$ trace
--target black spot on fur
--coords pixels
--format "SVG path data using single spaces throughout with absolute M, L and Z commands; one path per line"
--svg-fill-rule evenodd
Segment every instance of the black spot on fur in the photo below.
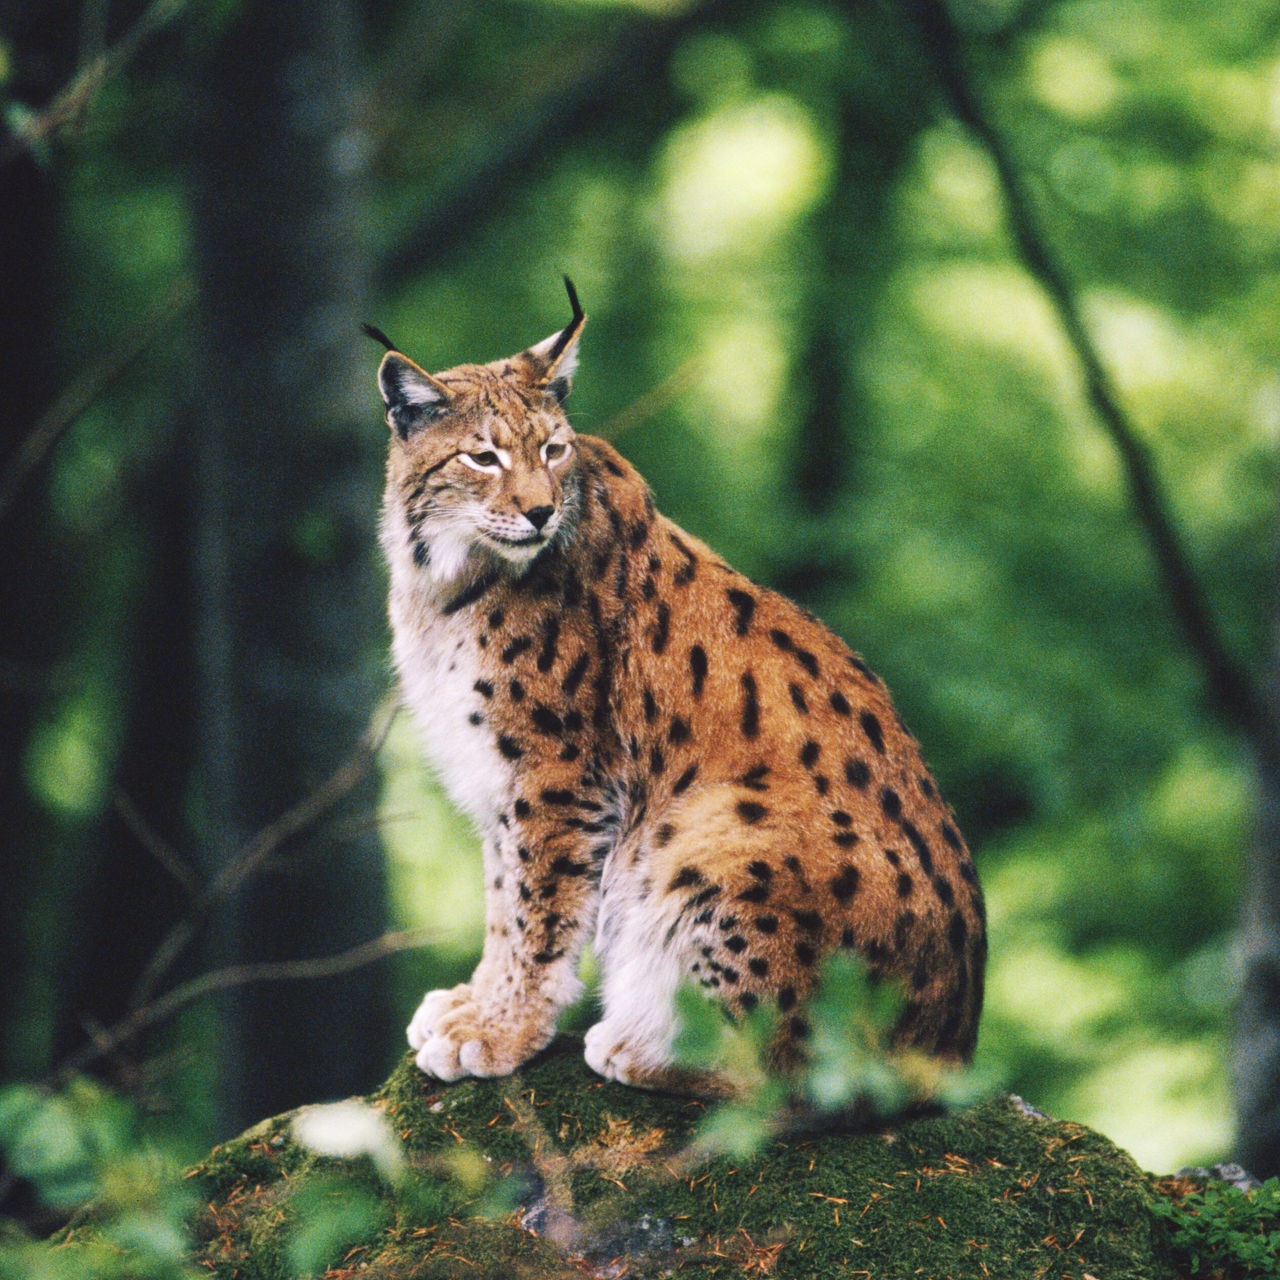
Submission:
M 958 833 L 952 825 L 948 822 L 941 823 L 941 832 L 944 840 L 950 848 L 957 852 L 961 851 L 963 847 L 963 843 Z
M 753 957 L 748 960 L 748 968 L 752 974 L 758 977 L 763 977 L 768 974 L 769 968 L 767 960 L 760 957 Z
M 740 784 L 754 791 L 763 792 L 768 790 L 768 785 L 764 780 L 771 771 L 768 765 L 762 762 L 757 764 L 740 777 Z
M 800 761 L 805 768 L 812 769 L 821 755 L 821 746 L 815 741 L 810 739 L 803 744 L 799 757 Z
M 692 867 L 684 867 L 679 870 L 669 883 L 668 890 L 673 891 L 700 883 L 705 879 L 699 870 Z
M 852 819 L 850 815 L 846 812 L 841 810 L 836 810 L 831 813 L 830 817 L 832 822 L 839 827 L 847 827 L 851 825 Z
M 878 754 L 884 754 L 885 748 L 882 726 L 878 718 L 873 712 L 863 711 L 859 717 L 861 726 L 868 739 Z
M 522 748 L 514 739 L 507 735 L 499 735 L 497 742 L 499 750 L 504 757 L 510 760 L 519 759 L 524 753 Z
M 909 873 L 902 871 L 898 875 L 896 885 L 897 896 L 902 899 L 905 899 L 911 895 L 914 889 L 914 882 Z
M 861 790 L 865 790 L 869 784 L 871 774 L 870 769 L 866 762 L 859 758 L 850 758 L 845 763 L 845 775 L 848 782 L 855 787 Z
M 670 636 L 670 606 L 664 601 L 660 601 L 657 606 L 657 617 L 651 635 L 651 649 L 654 654 L 659 655 L 665 651 Z
M 807 650 L 801 649 L 796 649 L 794 656 L 811 676 L 816 678 L 819 673 L 819 665 L 817 659 L 813 653 Z
M 822 932 L 822 919 L 819 913 L 812 909 L 803 909 L 801 910 L 793 910 L 791 914 L 797 926 L 805 932 L 816 935 Z
M 736 810 L 740 818 L 749 825 L 753 825 L 757 823 L 767 815 L 768 811 L 764 805 L 751 801 L 739 801 L 736 806 Z
M 674 533 L 668 533 L 670 540 L 685 561 L 676 571 L 673 576 L 673 582 L 680 587 L 692 582 L 697 572 L 697 560 L 693 551 Z
M 548 672 L 554 664 L 557 654 L 559 636 L 561 623 L 558 614 L 553 613 L 547 619 L 544 627 L 542 644 L 536 662 L 537 669 L 544 673 Z
M 690 651 L 690 667 L 692 675 L 692 694 L 697 699 L 702 694 L 708 672 L 708 662 L 705 650 L 699 645 L 694 645 Z
M 489 681 L 483 680 L 479 680 L 473 685 L 474 690 L 487 699 L 492 697 L 494 692 L 494 687 Z
M 550 805 L 561 806 L 574 806 L 578 804 L 578 797 L 571 791 L 564 789 L 544 789 L 541 793 L 542 802 Z
M 739 1003 L 744 1012 L 749 1013 L 757 1007 L 759 1000 L 757 995 L 748 991 L 740 994 L 739 998 Z
M 944 906 L 949 907 L 954 906 L 954 892 L 949 881 L 940 875 L 932 876 L 932 884 L 937 895 Z
M 801 714 L 809 714 L 809 707 L 805 695 L 798 685 L 791 683 L 788 687 L 791 700 L 797 711 Z
M 881 807 L 886 816 L 895 820 L 901 817 L 902 810 L 900 798 L 894 788 L 886 787 L 881 790 L 880 799 Z
M 649 771 L 651 775 L 656 776 L 660 775 L 665 769 L 665 758 L 660 748 L 654 745 L 650 750 L 649 765 Z
M 860 842 L 860 837 L 857 832 L 849 831 L 838 831 L 831 836 L 833 841 L 838 847 L 845 848 L 849 848 Z
M 557 714 L 545 706 L 536 705 L 531 713 L 532 720 L 536 728 L 543 733 L 558 736 L 563 732 L 563 722 Z
M 500 656 L 503 664 L 510 665 L 519 656 L 532 647 L 532 639 L 525 634 L 514 638 L 502 651 Z
M 738 589 L 731 588 L 727 592 L 727 596 L 736 613 L 736 634 L 744 637 L 748 632 L 757 604 L 756 598 L 749 593 Z
M 747 944 L 745 938 L 737 934 L 735 934 L 725 939 L 725 945 L 727 949 L 736 954 L 740 953 L 746 949 Z
M 663 823 L 657 829 L 655 833 L 655 843 L 659 848 L 664 847 L 669 843 L 676 833 L 676 828 L 673 824 L 667 823 Z
M 765 883 L 757 883 L 740 892 L 737 896 L 738 900 L 758 905 L 762 904 L 768 900 L 770 895 L 770 887 Z
M 688 767 L 681 775 L 674 784 L 673 789 L 673 794 L 680 794 L 687 790 L 694 780 L 698 771 L 698 766 L 695 764 Z
M 689 721 L 680 717 L 673 717 L 668 732 L 668 741 L 673 745 L 678 745 L 688 740 L 691 735 L 691 731 Z
M 493 630 L 500 629 L 505 620 L 505 612 L 500 608 L 491 610 L 488 616 L 488 626 Z
M 514 803 L 513 809 L 516 819 L 525 819 L 531 814 L 531 806 L 529 802 L 522 798 L 517 798 Z
M 743 701 L 741 721 L 741 731 L 744 737 L 752 739 L 758 736 L 760 729 L 760 707 L 756 682 L 753 674 L 749 671 L 743 673 L 740 678 L 743 691 Z
M 459 611 L 478 600 L 482 596 L 494 585 L 498 576 L 496 572 L 491 572 L 476 579 L 458 595 L 443 606 L 441 612 L 447 616 Z M 427 561 L 427 549 L 419 544 L 423 553 L 422 560 L 418 558 L 418 548 L 415 546 L 414 561 L 420 567 Z
M 778 920 L 776 916 L 771 914 L 765 914 L 756 918 L 754 922 L 755 927 L 759 932 L 769 935 L 776 933 L 778 926 Z
M 829 703 L 833 710 L 840 716 L 847 716 L 851 715 L 852 709 L 846 697 L 839 690 L 835 690 L 830 694 Z
M 643 713 L 647 723 L 652 724 L 657 718 L 659 709 L 651 688 L 646 685 L 643 690 Z
M 773 871 L 769 864 L 761 860 L 754 860 L 748 864 L 747 869 L 748 873 L 755 878 L 767 882 L 773 878 Z
M 778 1006 L 782 1012 L 786 1012 L 795 1007 L 797 1000 L 797 994 L 794 988 L 788 986 L 780 989 L 777 996 Z
M 932 852 L 929 846 L 913 823 L 904 819 L 900 824 L 904 834 L 913 846 L 922 868 L 926 874 L 932 874 L 933 864 Z
M 873 683 L 880 683 L 879 679 L 860 656 L 856 654 L 849 654 L 848 661 L 850 666 Z
M 857 868 L 846 864 L 841 870 L 839 874 L 831 880 L 830 885 L 833 896 L 842 904 L 849 902 L 857 891 L 860 877 Z
M 584 651 L 575 661 L 566 673 L 562 682 L 562 689 L 567 697 L 572 698 L 575 694 L 588 668 L 590 661 L 590 654 Z
M 953 951 L 957 954 L 963 954 L 966 945 L 968 933 L 967 922 L 961 912 L 955 911 L 952 915 L 948 929 L 948 941 Z

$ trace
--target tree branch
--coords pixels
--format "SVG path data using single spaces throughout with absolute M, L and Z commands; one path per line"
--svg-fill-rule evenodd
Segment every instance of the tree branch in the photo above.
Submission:
M 137 1008 L 149 1002 L 161 981 L 192 942 L 215 907 L 233 893 L 285 843 L 307 829 L 345 797 L 365 778 L 390 730 L 399 704 L 389 698 L 376 710 L 356 751 L 320 786 L 274 822 L 257 832 L 195 897 L 187 914 L 169 930 L 151 957 L 130 998 L 130 1008 Z
M 24 109 L 21 114 L 11 115 L 8 121 L 10 136 L 0 144 L 0 167 L 27 151 L 36 151 L 48 145 L 59 132 L 84 116 L 101 87 L 111 78 L 123 71 L 145 43 L 181 14 L 188 0 L 155 0 L 116 43 L 90 58 L 45 109 L 38 111 Z
M 1034 218 L 1033 202 L 1006 143 L 987 115 L 966 76 L 958 33 L 944 0 L 915 0 L 923 39 L 951 110 L 990 153 L 1003 192 L 1012 240 L 1025 268 L 1046 293 L 1081 368 L 1088 400 L 1120 456 L 1135 510 L 1155 560 L 1164 591 L 1187 646 L 1198 664 L 1216 709 L 1231 724 L 1276 758 L 1277 745 L 1261 692 L 1246 669 L 1230 653 L 1173 518 L 1171 508 L 1150 455 L 1129 420 L 1085 322 L 1067 276 L 1043 238 Z
M 711 14 L 722 15 L 730 8 L 720 0 L 702 0 L 672 18 L 631 20 L 621 24 L 594 48 L 583 50 L 574 60 L 581 70 L 535 100 L 523 102 L 500 124 L 487 120 L 473 149 L 463 148 L 451 172 L 438 185 L 417 219 L 405 228 L 380 265 L 381 282 L 385 288 L 437 263 L 444 252 L 502 206 L 503 198 L 526 182 L 532 165 L 571 138 L 591 131 L 607 120 L 610 106 L 633 103 L 637 94 L 649 95 L 680 41 Z
M 179 985 L 160 997 L 138 1006 L 111 1027 L 97 1030 L 89 1044 L 65 1060 L 56 1073 L 56 1079 L 62 1079 L 111 1054 L 143 1031 L 171 1017 L 179 1011 L 207 995 L 255 983 L 320 979 L 352 971 L 400 952 L 425 946 L 431 940 L 423 930 L 403 930 L 382 935 L 339 953 L 311 959 L 241 964 L 213 970 Z
M 118 379 L 175 317 L 194 301 L 194 285 L 186 278 L 177 281 L 141 322 L 124 334 L 102 359 L 79 374 L 40 417 L 21 444 L 9 457 L 0 475 L 0 521 L 8 513 L 23 486 L 76 421 L 112 383 Z

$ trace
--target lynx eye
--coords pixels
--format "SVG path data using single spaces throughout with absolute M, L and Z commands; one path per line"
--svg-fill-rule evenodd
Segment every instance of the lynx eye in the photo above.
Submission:
M 463 452 L 458 455 L 460 461 L 473 469 L 485 471 L 496 471 L 502 466 L 502 460 L 496 452 L 491 450 L 481 450 L 473 452 Z
M 549 441 L 542 446 L 541 453 L 544 462 L 549 463 L 561 460 L 568 452 L 568 444 L 561 442 L 553 442 Z

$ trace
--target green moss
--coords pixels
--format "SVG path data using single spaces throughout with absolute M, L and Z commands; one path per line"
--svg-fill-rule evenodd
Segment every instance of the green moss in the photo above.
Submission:
M 923 1118 L 880 1132 L 810 1134 L 773 1140 L 755 1160 L 695 1162 L 687 1147 L 707 1108 L 700 1102 L 639 1092 L 599 1080 L 582 1063 L 579 1044 L 563 1038 L 529 1067 L 511 1078 L 440 1085 L 421 1076 L 407 1058 L 373 1099 L 405 1142 L 411 1174 L 388 1201 L 389 1214 L 346 1248 L 326 1277 L 474 1277 L 506 1280 L 565 1275 L 567 1258 L 625 1259 L 630 1277 L 692 1269 L 711 1278 L 762 1274 L 808 1280 L 830 1275 L 1028 1280 L 1104 1275 L 1109 1280 L 1174 1280 L 1175 1273 L 1160 1255 L 1151 1210 L 1155 1191 L 1133 1161 L 1101 1136 L 1079 1125 L 1026 1116 L 1010 1099 L 995 1099 L 967 1111 Z M 317 1172 L 317 1161 L 296 1146 L 282 1116 L 219 1148 L 192 1174 L 207 1199 L 200 1262 L 225 1280 L 274 1280 L 288 1274 L 285 1259 L 295 1188 Z

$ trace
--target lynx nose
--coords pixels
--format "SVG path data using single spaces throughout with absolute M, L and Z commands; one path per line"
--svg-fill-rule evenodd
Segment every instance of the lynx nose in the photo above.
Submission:
M 530 509 L 523 514 L 539 533 L 554 514 L 554 507 L 550 505 L 542 505 Z

